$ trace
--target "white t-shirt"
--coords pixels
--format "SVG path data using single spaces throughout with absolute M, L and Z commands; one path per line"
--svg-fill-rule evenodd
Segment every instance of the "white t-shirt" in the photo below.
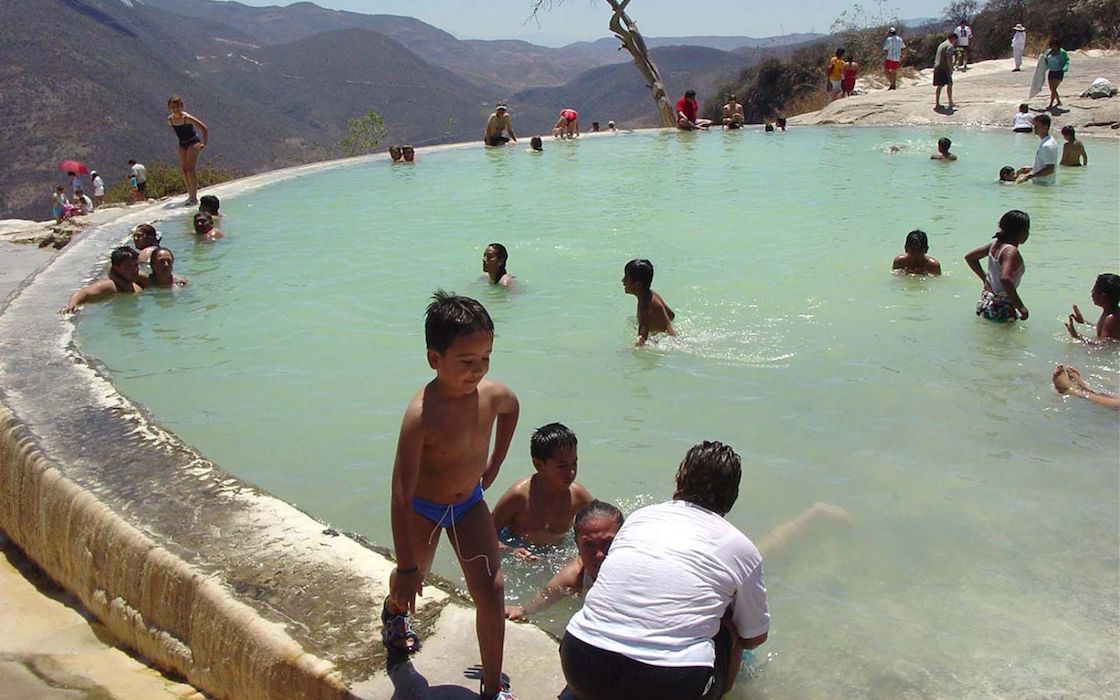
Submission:
M 715 666 L 714 636 L 718 633 L 722 616 L 734 601 L 732 618 L 737 635 L 748 640 L 769 631 L 769 617 L 761 557 L 756 547 L 745 535 L 719 515 L 685 501 L 672 501 L 640 509 L 628 517 L 614 540 L 593 588 L 588 592 L 583 608 L 570 620 L 566 631 L 586 643 L 649 665 L 665 667 Z
M 1013 129 L 1023 129 L 1021 128 L 1033 129 L 1033 117 L 1028 113 L 1016 112 L 1013 118 Z
M 104 183 L 102 178 L 98 175 L 93 178 L 93 190 L 94 196 L 104 196 Z
M 882 49 L 887 52 L 885 59 L 897 62 L 901 62 L 901 51 L 906 46 L 902 38 L 896 35 L 888 35 L 884 41 Z
M 973 31 L 968 27 L 964 25 L 959 25 L 955 32 L 958 36 L 958 46 L 968 46 Z
M 1048 165 L 1055 165 L 1054 171 L 1049 176 L 1031 178 L 1031 183 L 1044 184 L 1054 184 L 1058 160 L 1058 146 L 1057 142 L 1052 135 L 1048 134 L 1041 142 L 1037 151 L 1032 173 L 1036 173 L 1040 171 Z
M 137 179 L 137 183 L 141 183 L 146 182 L 146 169 L 144 165 L 137 163 L 131 167 L 131 175 Z

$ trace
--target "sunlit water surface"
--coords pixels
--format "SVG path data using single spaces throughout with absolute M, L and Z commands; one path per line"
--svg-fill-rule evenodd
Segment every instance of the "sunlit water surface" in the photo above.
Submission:
M 442 288 L 480 297 L 498 326 L 491 375 L 519 393 L 523 412 L 513 448 L 488 501 L 531 468 L 527 443 L 533 427 L 558 419 L 579 433 L 581 483 L 627 510 L 670 497 L 676 466 L 689 446 L 705 438 L 730 442 L 744 457 L 743 489 L 729 520 L 755 538 L 821 500 L 850 510 L 853 526 L 822 522 L 765 562 L 773 617 L 771 638 L 744 672 L 737 698 L 1117 697 L 1118 682 L 1118 414 L 1055 394 L 1049 380 L 1055 362 L 1073 364 L 1094 384 L 1117 389 L 1118 352 L 1087 349 L 1069 340 L 1061 323 L 1074 302 L 1095 319 L 1089 292 L 1096 274 L 1120 269 L 1117 141 L 1089 140 L 1090 168 L 1062 170 L 1055 188 L 996 185 L 999 166 L 1031 163 L 1038 139 L 1026 134 L 950 131 L 959 163 L 929 162 L 939 130 L 803 128 L 786 133 L 625 134 L 546 145 L 544 154 L 476 148 L 420 156 L 415 166 L 371 163 L 284 182 L 223 202 L 225 241 L 199 245 L 189 239 L 185 220 L 161 224 L 190 288 L 88 307 L 81 315 L 79 345 L 106 365 L 121 391 L 151 409 L 162 423 L 227 469 L 341 528 L 389 545 L 389 474 L 402 410 L 413 393 L 432 376 L 425 359 L 421 317 L 431 291 Z M 1000 214 L 1014 207 L 1030 212 L 1033 223 L 1021 290 L 1032 317 L 1012 327 L 979 321 L 972 312 L 980 287 L 961 259 L 966 251 L 989 240 Z M 639 255 L 655 262 L 655 287 L 676 310 L 680 337 L 634 350 L 634 302 L 619 285 L 623 263 Z M 896 277 L 888 269 L 908 230 L 925 229 L 946 273 L 940 280 Z M 490 240 L 508 245 L 518 289 L 509 294 L 480 282 L 481 251 Z M 508 596 L 525 598 L 550 572 L 506 562 Z M 436 572 L 461 581 L 450 547 L 442 546 Z M 562 606 L 543 624 L 559 631 L 574 607 Z M 571 549 L 545 557 L 558 566 Z

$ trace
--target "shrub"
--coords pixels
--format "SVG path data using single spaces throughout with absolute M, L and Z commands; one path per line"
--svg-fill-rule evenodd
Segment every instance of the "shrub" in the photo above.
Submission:
M 147 185 L 147 197 L 156 199 L 187 193 L 179 167 L 162 163 L 146 165 Z M 197 170 L 199 188 L 210 186 L 241 177 L 241 173 L 235 169 L 204 166 Z M 130 188 L 127 177 L 120 181 L 107 187 L 105 201 L 109 203 L 131 202 Z

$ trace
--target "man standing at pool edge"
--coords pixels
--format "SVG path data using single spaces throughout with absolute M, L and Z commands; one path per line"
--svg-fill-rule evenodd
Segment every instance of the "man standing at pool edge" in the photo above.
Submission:
M 884 64 L 884 70 L 889 82 L 888 90 L 897 90 L 897 72 L 901 65 L 903 51 L 906 49 L 906 45 L 902 38 L 898 36 L 896 28 L 892 26 L 889 28 L 888 35 L 884 41 L 882 49 L 885 55 Z

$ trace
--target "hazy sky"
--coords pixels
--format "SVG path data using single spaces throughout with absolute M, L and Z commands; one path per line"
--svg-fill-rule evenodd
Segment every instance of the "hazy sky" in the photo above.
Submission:
M 532 8 L 532 0 L 488 0 L 478 3 L 467 0 L 315 0 L 324 7 L 374 14 L 391 14 L 411 16 L 443 29 L 460 38 L 526 38 L 536 34 L 554 38 L 560 42 L 597 39 L 608 35 L 609 7 L 605 0 L 567 0 L 538 15 L 540 27 L 533 21 L 526 22 Z M 826 32 L 840 13 L 856 4 L 877 12 L 876 0 L 791 0 L 633 0 L 626 10 L 646 36 L 739 35 L 758 37 L 806 31 Z M 949 0 L 895 0 L 881 3 L 886 17 L 914 18 L 939 16 Z M 246 4 L 260 6 L 292 4 L 293 0 L 239 0 Z

